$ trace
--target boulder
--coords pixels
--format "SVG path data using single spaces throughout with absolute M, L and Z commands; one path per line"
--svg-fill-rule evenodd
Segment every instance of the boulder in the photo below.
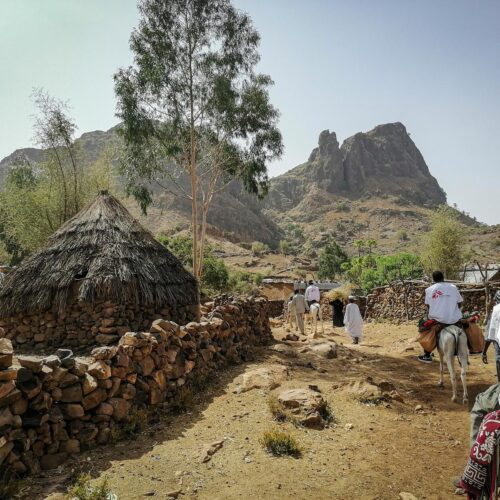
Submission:
M 117 352 L 117 347 L 115 346 L 113 347 L 99 347 L 95 348 L 91 351 L 91 355 L 94 360 L 109 360 L 113 358 Z
M 12 367 L 2 370 L 0 370 L 0 383 L 9 381 L 16 380 L 18 371 L 17 368 Z
M 11 340 L 4 338 L 0 338 L 0 370 L 2 370 L 11 367 L 13 360 L 13 349 Z
M 288 375 L 288 371 L 286 367 L 279 365 L 273 365 L 269 366 L 261 367 L 251 369 L 243 374 L 241 383 L 236 392 L 241 393 L 254 389 L 264 389 L 271 390 L 280 386 L 286 379 Z
M 83 399 L 83 407 L 87 410 L 94 408 L 100 404 L 108 398 L 108 394 L 105 389 L 96 389 Z
M 112 374 L 111 367 L 105 361 L 101 360 L 97 360 L 89 366 L 88 373 L 97 379 L 102 380 L 110 378 Z
M 281 391 L 277 397 L 277 401 L 285 410 L 289 411 L 298 422 L 305 427 L 322 428 L 328 423 L 325 418 L 328 413 L 328 407 L 327 403 L 319 393 L 308 388 L 297 388 Z
M 113 408 L 113 417 L 117 420 L 122 420 L 126 418 L 129 412 L 130 408 L 130 404 L 127 400 L 120 398 L 111 398 L 108 402 Z
M 98 385 L 97 379 L 88 373 L 87 372 L 83 378 L 83 381 L 82 386 L 83 394 L 86 395 L 97 389 Z
M 17 360 L 21 366 L 30 370 L 34 373 L 38 373 L 42 371 L 43 364 L 43 360 L 34 356 L 17 356 Z
M 61 409 L 62 409 L 64 415 L 65 415 L 70 419 L 78 419 L 83 417 L 85 413 L 84 410 L 83 406 L 79 404 L 65 404 L 67 405 L 62 405 Z
M 78 383 L 70 386 L 63 389 L 60 401 L 67 403 L 80 403 L 83 399 L 82 386 Z
M 319 356 L 323 357 L 327 359 L 332 359 L 337 357 L 337 345 L 333 342 L 322 342 L 320 343 L 311 345 L 309 348 L 310 352 Z

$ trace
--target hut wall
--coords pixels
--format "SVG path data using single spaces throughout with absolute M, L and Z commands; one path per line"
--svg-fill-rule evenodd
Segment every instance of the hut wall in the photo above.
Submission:
M 20 314 L 11 317 L 0 319 L 0 326 L 4 329 L 6 337 L 11 340 L 15 348 L 19 349 L 43 351 L 53 346 L 77 349 L 87 349 L 96 345 L 107 345 L 117 342 L 122 335 L 129 331 L 140 331 L 149 327 L 154 319 L 162 318 L 174 321 L 179 324 L 185 324 L 196 318 L 197 306 L 165 307 L 157 311 L 153 309 L 134 306 L 120 305 L 107 301 L 88 303 L 76 300 L 71 301 L 62 313 L 48 311 L 43 313 L 27 314 Z
M 116 345 L 93 348 L 90 360 L 75 358 L 70 354 L 62 352 L 45 358 L 19 355 L 14 367 L 12 342 L 5 338 L 0 338 L 0 466 L 7 465 L 19 473 L 34 473 L 59 466 L 73 454 L 127 436 L 122 429 L 133 420 L 146 420 L 150 410 L 159 405 L 166 408 L 181 404 L 189 394 L 211 379 L 209 375 L 231 363 L 238 363 L 252 358 L 254 347 L 270 342 L 271 337 L 266 300 L 259 299 L 226 303 L 215 307 L 203 321 L 180 327 L 175 323 L 164 320 L 156 320 L 147 333 L 125 333 Z
M 420 320 L 426 313 L 426 308 L 424 303 L 425 295 L 425 289 L 428 285 L 420 283 L 408 283 L 403 286 L 402 284 L 397 284 L 374 289 L 372 293 L 367 297 L 367 303 L 365 317 L 367 319 L 398 321 L 407 321 L 404 298 L 404 287 L 406 287 L 407 293 L 407 301 L 409 316 L 409 320 Z M 457 285 L 464 300 L 462 308 L 464 312 L 479 310 L 483 320 L 486 316 L 485 303 L 485 289 L 469 285 L 459 284 Z M 490 289 L 491 298 L 500 286 L 496 285 Z

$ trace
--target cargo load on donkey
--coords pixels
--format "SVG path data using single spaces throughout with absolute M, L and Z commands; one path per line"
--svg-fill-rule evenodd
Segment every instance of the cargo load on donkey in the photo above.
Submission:
M 454 324 L 465 331 L 467 338 L 467 343 L 469 350 L 469 354 L 478 354 L 482 353 L 485 345 L 485 340 L 482 329 L 478 326 L 479 317 L 479 313 L 476 311 L 462 315 L 462 319 Z M 436 348 L 439 334 L 448 324 L 441 323 L 433 319 L 421 319 L 418 324 L 419 335 L 418 340 L 424 350 L 430 353 Z
M 427 363 L 432 362 L 431 352 L 436 348 L 437 342 L 437 335 L 444 327 L 437 325 L 454 325 L 463 317 L 460 309 L 463 299 L 458 289 L 454 284 L 444 281 L 444 274 L 440 271 L 435 271 L 432 276 L 434 283 L 425 290 L 425 303 L 428 307 L 428 321 L 423 321 L 420 341 L 424 348 L 424 354 L 418 357 L 419 361 Z

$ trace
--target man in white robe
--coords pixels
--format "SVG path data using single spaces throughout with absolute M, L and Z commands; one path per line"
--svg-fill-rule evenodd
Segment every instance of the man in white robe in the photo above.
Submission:
M 486 340 L 482 358 L 484 363 L 488 364 L 487 357 L 487 352 L 490 345 L 492 342 L 494 344 L 496 355 L 496 362 L 497 378 L 500 383 L 500 290 L 496 292 L 492 303 L 496 304 L 493 308 L 486 328 L 487 338 Z
M 356 298 L 350 295 L 349 302 L 345 308 L 344 323 L 346 332 L 350 334 L 352 338 L 354 344 L 358 344 L 362 338 L 363 320 L 360 311 L 359 306 L 355 302 Z

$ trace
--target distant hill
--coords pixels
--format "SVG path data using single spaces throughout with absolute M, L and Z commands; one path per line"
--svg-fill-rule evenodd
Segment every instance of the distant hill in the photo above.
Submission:
M 224 245 L 224 241 L 235 243 L 261 241 L 276 249 L 281 239 L 290 239 L 298 252 L 312 255 L 330 238 L 334 238 L 350 253 L 355 253 L 353 242 L 358 239 L 375 239 L 378 244 L 378 252 L 389 253 L 404 250 L 419 251 L 422 244 L 421 236 L 429 227 L 430 210 L 446 202 L 446 194 L 430 171 L 422 155 L 403 125 L 397 122 L 377 126 L 369 132 L 356 134 L 339 145 L 335 132 L 325 130 L 319 135 L 318 146 L 313 149 L 306 162 L 271 180 L 270 193 L 263 202 L 246 193 L 238 182 L 234 182 L 214 200 L 209 216 L 210 234 L 220 242 L 221 248 L 235 250 L 234 245 Z M 125 200 L 126 205 L 153 233 L 177 231 L 189 227 L 190 204 L 186 201 L 159 191 L 146 217 L 142 215 L 132 199 Z M 481 225 L 469 217 L 460 214 L 462 221 L 470 227 L 470 237 L 468 242 L 484 259 L 497 260 L 500 247 L 500 228 Z M 109 143 L 121 144 L 114 128 L 107 131 L 96 131 L 83 134 L 77 141 L 86 163 L 94 162 Z M 13 153 L 0 162 L 0 186 L 17 153 L 24 153 L 33 163 L 43 160 L 43 151 L 35 148 L 26 148 Z

